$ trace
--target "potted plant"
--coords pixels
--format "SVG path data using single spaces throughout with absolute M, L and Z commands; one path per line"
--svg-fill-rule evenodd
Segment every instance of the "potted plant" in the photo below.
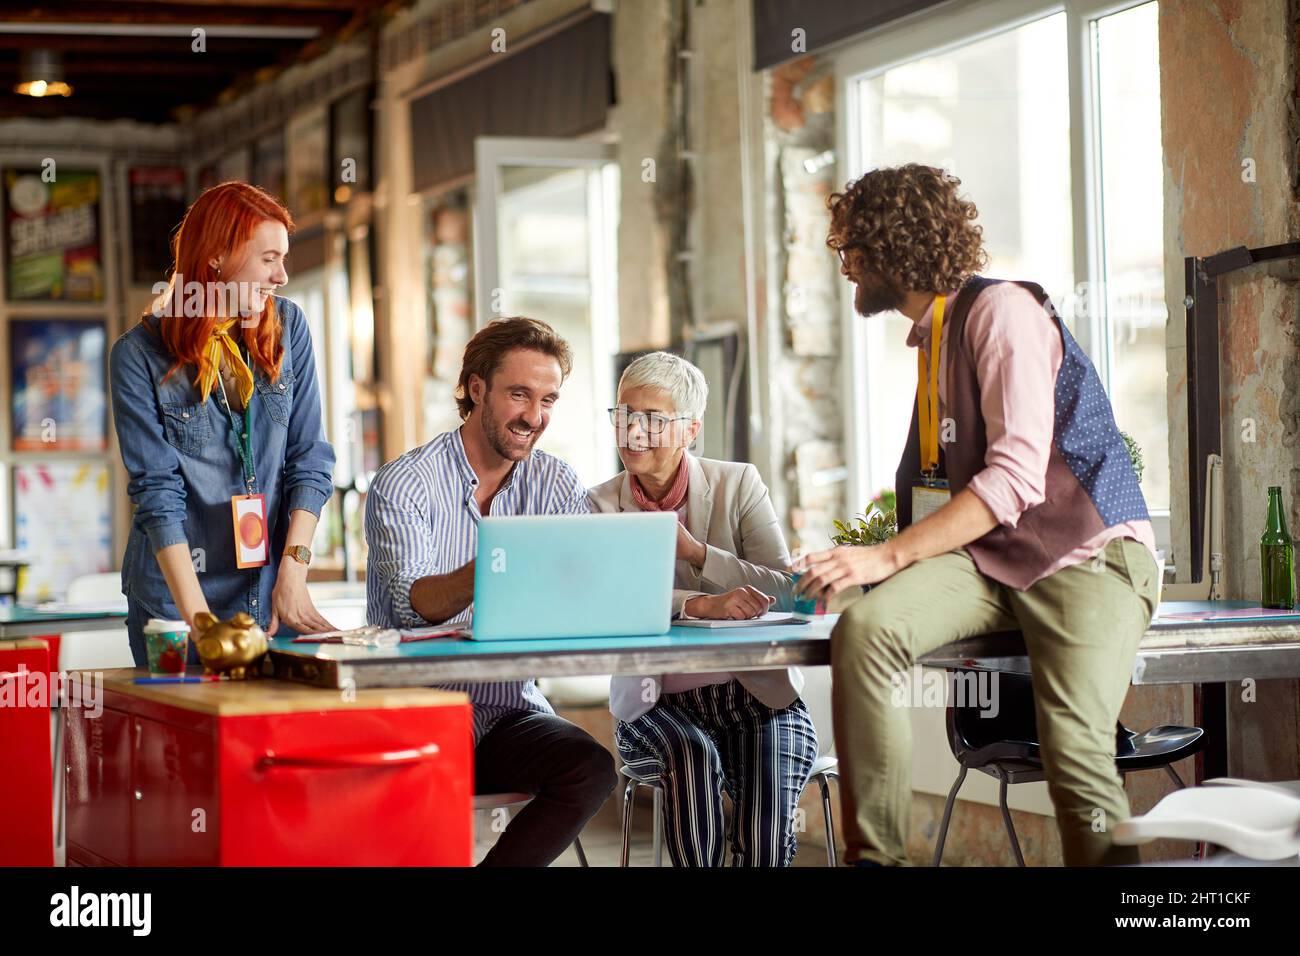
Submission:
M 1132 467 L 1139 484 L 1142 479 L 1145 466 L 1141 449 L 1137 442 L 1127 433 L 1121 430 L 1120 433 L 1125 442 L 1129 454 Z M 1157 550 L 1156 555 L 1158 570 L 1157 583 L 1158 587 L 1157 602 L 1158 607 L 1162 591 L 1166 561 L 1166 553 L 1162 550 Z
M 1144 468 L 1144 462 L 1141 449 L 1137 442 L 1127 433 L 1121 430 L 1120 433 L 1126 444 L 1132 466 L 1137 479 L 1140 485 L 1143 476 Z
M 834 532 L 830 535 L 833 545 L 872 546 L 886 542 L 897 535 L 896 493 L 891 489 L 882 489 L 860 514 L 854 516 L 847 521 L 833 520 Z M 870 590 L 871 585 L 862 585 L 863 594 Z
M 832 544 L 839 545 L 870 546 L 881 544 L 897 535 L 896 495 L 892 489 L 884 489 L 869 503 L 863 513 L 853 516 L 847 523 L 837 519 L 833 521 L 835 532 L 831 536 Z

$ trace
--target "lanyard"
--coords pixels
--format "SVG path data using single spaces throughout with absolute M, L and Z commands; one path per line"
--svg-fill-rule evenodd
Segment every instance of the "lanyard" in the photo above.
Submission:
M 943 324 L 946 296 L 938 294 L 934 301 L 930 355 L 931 370 L 928 376 L 924 351 L 918 349 L 918 368 L 917 397 L 922 473 L 928 477 L 933 477 L 937 469 L 939 459 L 938 440 L 939 401 L 938 385 Z
M 243 411 L 242 430 L 238 420 L 231 407 L 225 388 L 224 381 L 218 368 L 218 380 L 221 385 L 224 406 L 241 460 L 243 475 L 247 490 L 251 494 L 256 484 L 255 469 L 251 445 L 251 418 L 250 414 L 253 398 L 256 392 L 250 395 Z M 247 351 L 241 348 L 241 352 L 247 365 L 249 360 Z

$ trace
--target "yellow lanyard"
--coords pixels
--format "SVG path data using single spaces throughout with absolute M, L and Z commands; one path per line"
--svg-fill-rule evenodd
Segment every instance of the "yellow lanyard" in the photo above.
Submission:
M 920 439 L 920 453 L 923 473 L 932 477 L 937 468 L 939 459 L 938 442 L 939 397 L 938 388 L 943 322 L 946 297 L 938 294 L 934 301 L 930 355 L 931 373 L 927 375 L 924 350 L 918 349 L 918 369 L 917 398 Z

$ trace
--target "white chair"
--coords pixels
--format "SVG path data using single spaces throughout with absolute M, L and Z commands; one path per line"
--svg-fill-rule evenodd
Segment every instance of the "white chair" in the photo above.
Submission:
M 360 627 L 366 624 L 366 600 L 364 586 L 346 582 L 309 582 L 307 588 L 314 605 L 321 616 L 337 629 L 345 630 Z
M 79 670 L 102 670 L 134 666 L 126 628 L 121 628 L 86 631 L 70 630 L 63 633 L 60 644 L 59 667 L 60 671 Z M 66 603 L 102 606 L 119 602 L 125 607 L 125 598 L 122 594 L 120 571 L 86 575 L 75 579 L 69 584 Z
M 67 603 L 74 604 L 86 603 L 91 604 L 125 600 L 121 590 L 121 575 L 118 570 L 80 576 L 70 583 L 66 599 Z
M 1178 790 L 1164 797 L 1146 814 L 1118 822 L 1114 831 L 1115 842 L 1122 845 L 1138 845 L 1160 838 L 1183 839 L 1216 844 L 1244 857 L 1257 860 L 1284 860 L 1300 854 L 1300 784 L 1274 785 L 1232 780 L 1218 780 L 1209 785 Z
M 538 689 L 556 709 L 576 709 L 609 706 L 609 695 L 610 675 L 538 678 L 537 683 Z
M 500 808 L 508 809 L 525 805 L 533 800 L 533 795 L 523 792 L 503 793 L 475 795 L 473 799 L 473 811 L 488 810 L 494 810 Z M 579 838 L 575 838 L 573 845 L 581 867 L 590 867 Z
M 809 779 L 816 780 L 820 788 L 826 832 L 827 865 L 834 868 L 838 862 L 830 789 L 830 780 L 838 780 L 838 761 L 834 754 L 834 744 L 830 687 L 830 668 L 818 667 L 805 670 L 805 684 L 801 696 L 808 709 L 818 737 L 819 753 L 814 761 Z M 663 788 L 658 774 L 639 774 L 624 764 L 619 770 L 628 781 L 624 789 L 623 804 L 623 840 L 621 866 L 629 866 L 632 818 L 635 793 L 641 786 L 652 789 L 654 821 L 653 830 L 654 866 L 659 867 L 662 861 L 662 810 Z
M 1292 795 L 1300 800 L 1300 780 L 1294 781 L 1272 781 L 1268 782 L 1247 780 L 1236 778 L 1212 778 L 1204 782 L 1204 786 L 1230 786 L 1247 787 L 1270 790 L 1276 790 L 1285 794 Z

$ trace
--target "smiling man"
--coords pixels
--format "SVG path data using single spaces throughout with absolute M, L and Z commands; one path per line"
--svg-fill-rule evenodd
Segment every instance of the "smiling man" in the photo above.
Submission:
M 810 555 L 799 590 L 824 597 L 864 584 L 876 585 L 842 615 L 832 635 L 834 729 L 843 772 L 844 827 L 850 863 L 904 864 L 911 793 L 910 715 L 891 701 L 896 675 L 908 672 L 919 655 L 960 638 L 1006 629 L 1022 630 L 1031 662 L 1039 743 L 1067 866 L 1136 863 L 1136 849 L 1114 845 L 1110 831 L 1129 809 L 1115 765 L 1116 727 L 1136 650 L 1154 609 L 1157 592 L 1154 538 L 1144 500 L 1099 376 L 1038 285 L 978 277 L 986 260 L 975 205 L 957 194 L 958 180 L 935 168 L 912 164 L 873 170 L 830 199 L 832 221 L 828 244 L 839 253 L 843 275 L 856 284 L 855 307 L 864 317 L 895 309 L 913 322 L 907 344 L 918 350 L 917 404 L 910 436 L 896 476 L 900 534 L 877 547 L 843 547 Z
M 466 346 L 456 396 L 463 424 L 385 465 L 376 475 L 366 498 L 365 531 L 368 546 L 367 613 L 369 623 L 402 628 L 466 623 L 472 618 L 478 519 L 487 516 L 589 513 L 585 488 L 570 465 L 533 447 L 547 426 L 572 361 L 569 345 L 544 322 L 519 317 L 494 320 L 478 332 Z M 483 865 L 545 866 L 561 855 L 612 791 L 616 780 L 610 752 L 581 729 L 557 716 L 532 680 L 440 685 L 469 694 L 473 707 L 476 792 L 526 792 L 535 796 L 515 817 L 484 860 Z

